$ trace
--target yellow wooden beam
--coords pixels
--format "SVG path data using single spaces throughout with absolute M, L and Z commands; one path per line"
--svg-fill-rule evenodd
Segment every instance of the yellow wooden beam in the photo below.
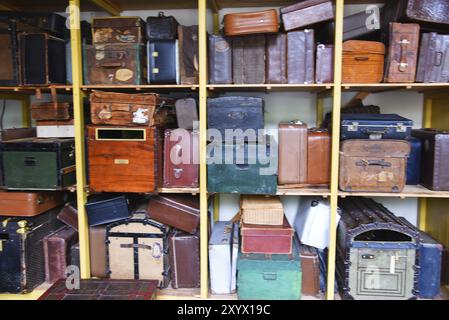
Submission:
M 317 96 L 316 109 L 316 127 L 320 127 L 320 126 L 322 123 L 324 115 L 324 98 L 319 96 Z
M 93 3 L 105 11 L 109 13 L 114 16 L 119 16 L 121 11 L 119 5 L 110 0 L 89 0 Z
M 28 128 L 32 125 L 30 109 L 30 101 L 29 97 L 26 97 L 26 99 L 21 100 L 22 118 L 22 125 L 24 128 Z
M 220 217 L 220 194 L 215 194 L 213 199 L 214 203 L 213 201 L 214 218 L 214 222 L 219 221 Z
M 83 94 L 81 90 L 82 80 L 82 52 L 80 24 L 80 0 L 70 0 L 70 22 L 71 40 L 72 62 L 73 105 L 74 113 L 76 158 L 77 199 L 78 213 L 79 235 L 81 277 L 84 279 L 90 278 L 89 234 L 88 229 L 87 217 L 84 206 L 87 200 L 87 195 L 85 191 L 86 182 L 84 129 Z
M 219 34 L 220 30 L 219 14 L 218 12 L 213 14 L 213 20 L 214 34 Z
M 199 128 L 200 140 L 200 212 L 201 216 L 200 221 L 200 232 L 201 272 L 201 298 L 208 298 L 208 206 L 207 183 L 206 153 L 207 143 L 207 64 L 207 28 L 206 5 L 206 0 L 198 0 L 199 50 L 199 62 L 200 67 L 199 74 L 199 96 L 200 124 Z
M 431 128 L 432 126 L 432 112 L 433 100 L 431 96 L 425 95 L 424 98 L 423 117 L 423 127 L 426 128 Z
M 326 300 L 334 300 L 336 249 L 336 220 L 338 205 L 339 164 L 339 151 L 341 103 L 341 91 L 342 69 L 342 44 L 344 4 L 344 0 L 336 0 L 335 35 L 335 54 L 334 59 L 335 63 L 334 70 L 333 110 L 332 129 L 332 154 L 331 177 L 330 217 L 330 232 L 329 237 L 330 241 L 328 255 L 327 283 Z
M 427 215 L 428 199 L 426 198 L 420 198 L 419 201 L 419 205 L 418 224 L 418 228 L 421 230 L 426 231 L 427 229 Z

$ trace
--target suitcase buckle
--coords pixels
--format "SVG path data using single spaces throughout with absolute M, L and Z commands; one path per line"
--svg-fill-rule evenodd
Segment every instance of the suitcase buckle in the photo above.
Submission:
M 397 132 L 402 132 L 402 133 L 407 131 L 407 127 L 402 123 L 398 123 L 397 126 Z
M 182 178 L 181 177 L 181 176 L 183 169 L 181 168 L 177 168 L 173 169 L 174 171 L 174 175 L 176 179 Z
M 348 125 L 348 131 L 354 132 L 358 131 L 358 127 L 359 123 L 357 122 L 353 122 L 352 124 Z

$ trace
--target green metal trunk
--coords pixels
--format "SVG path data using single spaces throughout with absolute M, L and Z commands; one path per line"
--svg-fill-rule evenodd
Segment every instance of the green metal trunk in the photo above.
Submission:
M 75 164 L 74 143 L 74 139 L 46 139 L 32 138 L 30 139 L 21 139 L 2 143 L 3 155 L 4 183 L 7 189 L 40 190 L 58 190 L 76 184 Z
M 299 300 L 301 296 L 302 275 L 300 259 L 296 245 L 294 243 L 292 256 L 288 255 L 272 255 L 268 258 L 266 255 L 256 254 L 251 254 L 245 255 L 240 253 L 237 266 L 238 270 L 237 279 L 237 291 L 239 299 L 244 300 Z

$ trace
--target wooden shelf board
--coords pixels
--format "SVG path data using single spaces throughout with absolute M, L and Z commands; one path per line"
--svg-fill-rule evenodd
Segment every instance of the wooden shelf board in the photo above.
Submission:
M 229 8 L 255 7 L 272 7 L 285 6 L 296 2 L 298 1 L 292 0 L 266 0 L 262 1 L 258 0 L 210 0 L 209 2 L 215 1 L 217 5 L 218 9 Z
M 416 91 L 420 92 L 434 90 L 449 90 L 449 83 L 378 83 L 374 84 L 342 84 L 343 91 L 364 91 L 373 93 L 397 90 L 401 90 Z
M 282 186 L 278 187 L 277 195 L 288 195 L 309 196 L 320 196 L 327 197 L 331 195 L 330 189 L 326 188 L 290 188 Z
M 24 93 L 33 94 L 37 91 L 35 90 L 40 90 L 45 93 L 50 92 L 51 88 L 55 88 L 60 94 L 62 90 L 63 91 L 71 92 L 72 90 L 72 86 L 70 85 L 55 85 L 53 86 L 1 86 L 0 88 L 0 94 L 2 93 L 1 92 L 16 93 Z
M 164 90 L 180 90 L 187 91 L 185 90 L 197 91 L 200 85 L 84 85 L 80 88 L 83 90 L 124 90 L 128 91 L 132 90 L 139 91 Z
M 449 191 L 433 191 L 419 185 L 415 186 L 416 185 L 407 185 L 401 193 L 385 193 L 363 192 L 349 192 L 339 191 L 339 196 L 343 197 L 350 196 L 356 196 L 377 197 L 385 197 L 408 198 L 449 198 Z
M 51 287 L 51 284 L 47 283 L 43 283 L 43 284 L 34 289 L 32 292 L 24 294 L 0 294 L 0 300 L 36 300 L 43 294 Z
M 158 191 L 160 193 L 176 193 L 193 194 L 199 194 L 199 188 L 159 188 Z
M 256 90 L 271 91 L 302 91 L 317 92 L 321 92 L 332 89 L 334 85 L 332 84 L 241 84 L 209 84 L 207 86 L 208 90 L 213 91 L 252 91 Z
M 199 299 L 201 298 L 200 293 L 200 288 L 185 288 L 175 289 L 170 286 L 169 287 L 158 291 L 156 297 L 157 300 L 182 300 Z

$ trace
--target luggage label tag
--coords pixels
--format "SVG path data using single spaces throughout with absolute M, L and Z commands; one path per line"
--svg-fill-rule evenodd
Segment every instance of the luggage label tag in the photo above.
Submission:
M 138 110 L 133 113 L 133 123 L 141 124 L 145 124 L 148 123 L 149 119 L 148 113 L 148 109 L 144 108 L 138 108 Z

